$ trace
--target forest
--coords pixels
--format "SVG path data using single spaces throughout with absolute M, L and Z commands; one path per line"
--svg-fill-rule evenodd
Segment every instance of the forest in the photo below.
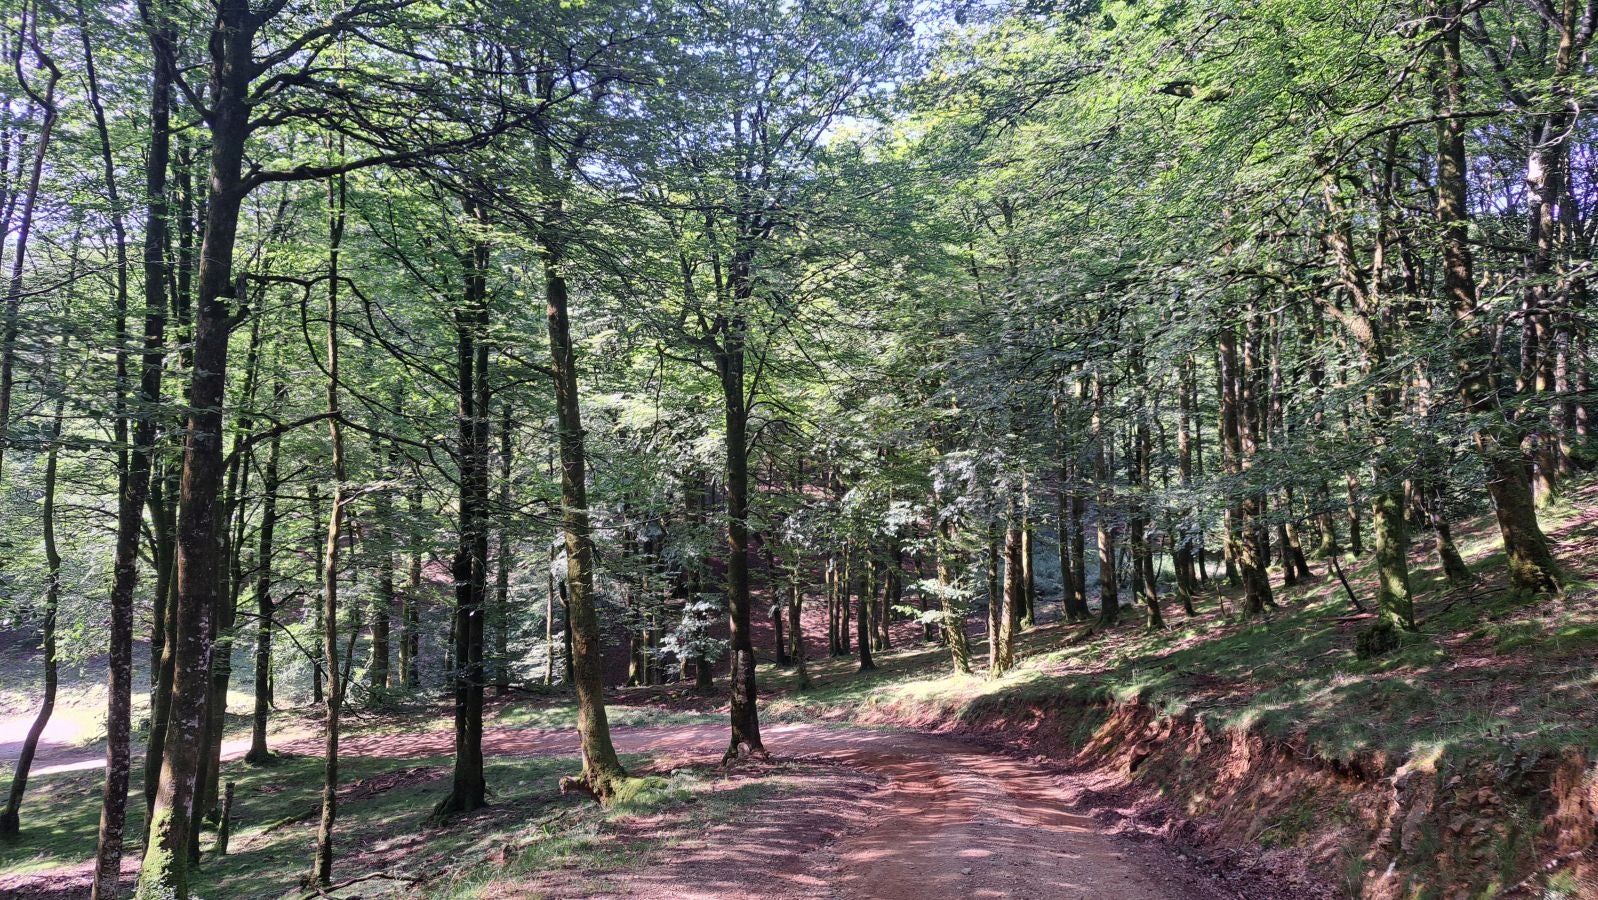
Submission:
M 1588 306 L 1598 246 L 1597 0 L 0 0 L 0 787 L 0 897 L 437 897 L 1598 898 L 1598 357 Z

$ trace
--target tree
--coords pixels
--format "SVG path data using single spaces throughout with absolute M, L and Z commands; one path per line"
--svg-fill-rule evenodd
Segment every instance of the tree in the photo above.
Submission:
M 360 40 L 360 30 L 394 23 L 392 5 L 362 0 L 326 21 L 291 23 L 281 1 L 258 9 L 238 0 L 218 6 L 204 62 L 210 85 L 204 96 L 177 73 L 187 70 L 170 45 L 156 40 L 152 48 L 204 124 L 210 140 L 206 215 L 196 280 L 188 422 L 178 512 L 174 660 L 167 741 L 149 826 L 151 835 L 140 876 L 140 896 L 188 896 L 187 873 L 196 780 L 201 769 L 209 677 L 207 664 L 219 596 L 221 567 L 215 510 L 225 468 L 221 442 L 230 333 L 239 320 L 245 292 L 234 283 L 233 256 L 243 201 L 256 189 L 268 183 L 309 181 L 382 165 L 400 165 L 480 144 L 512 122 L 504 111 L 487 124 L 473 123 L 441 137 L 438 130 L 451 124 L 421 109 L 398 110 L 385 118 L 390 128 L 378 135 L 360 119 L 339 118 L 338 100 L 347 94 L 317 91 L 314 60 L 344 39 Z M 283 169 L 246 167 L 246 145 L 276 124 L 302 116 L 307 104 L 326 107 L 316 115 L 340 130 L 357 131 L 356 140 L 378 144 L 370 155 L 322 164 L 302 163 Z M 415 89 L 417 99 L 433 99 L 439 81 Z M 162 28 L 161 22 L 146 22 L 153 31 Z
M 724 413 L 728 609 L 732 662 L 729 761 L 745 749 L 764 756 L 756 706 L 754 650 L 750 638 L 750 423 L 766 373 L 765 363 L 797 300 L 776 287 L 785 265 L 780 239 L 807 224 L 805 214 L 819 199 L 814 167 L 828 132 L 846 111 L 867 108 L 901 64 L 910 28 L 897 5 L 861 2 L 837 11 L 762 3 L 713 5 L 680 25 L 688 36 L 666 61 L 665 82 L 679 86 L 679 92 L 644 94 L 652 154 L 631 164 L 636 182 L 668 185 L 662 201 L 679 239 L 682 293 L 679 309 L 688 317 L 672 324 L 666 334 L 717 376 Z

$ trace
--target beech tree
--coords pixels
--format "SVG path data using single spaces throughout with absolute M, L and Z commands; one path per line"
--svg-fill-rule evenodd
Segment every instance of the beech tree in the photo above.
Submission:
M 0 614 L 37 645 L 38 719 L 14 771 L 0 832 L 28 833 L 30 769 L 68 663 L 106 653 L 106 766 L 93 895 L 115 897 L 126 847 L 142 847 L 140 895 L 182 897 L 224 795 L 230 688 L 250 691 L 250 765 L 271 765 L 281 709 L 321 704 L 323 793 L 311 883 L 335 883 L 344 719 L 451 699 L 455 761 L 439 819 L 487 806 L 486 689 L 572 691 L 583 758 L 568 784 L 609 803 L 628 786 L 604 704 L 613 671 L 650 690 L 728 691 L 730 727 L 723 762 L 764 755 L 756 678 L 787 671 L 804 686 L 823 647 L 844 666 L 872 672 L 911 641 L 940 642 L 954 672 L 1009 676 L 1056 618 L 1083 644 L 1119 630 L 1276 620 L 1311 581 L 1333 579 L 1361 618 L 1357 654 L 1387 653 L 1425 631 L 1427 598 L 1486 582 L 1527 603 L 1565 590 L 1546 510 L 1594 465 L 1590 276 L 1598 204 L 1586 86 L 1598 5 L 1588 0 L 1394 3 L 1254 0 L 998 4 L 924 9 L 889 0 L 591 3 L 544 9 L 495 2 L 151 0 L 134 5 L 20 2 L 0 12 L 0 265 L 6 280 L 0 332 Z M 1504 562 L 1469 564 L 1461 522 L 1490 513 Z M 133 759 L 143 750 L 147 836 L 126 837 Z M 1343 570 L 1363 556 L 1375 577 L 1365 598 Z M 149 732 L 133 685 L 149 672 Z

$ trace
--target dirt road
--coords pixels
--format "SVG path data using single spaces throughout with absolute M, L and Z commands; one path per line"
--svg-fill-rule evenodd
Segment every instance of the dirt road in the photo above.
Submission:
M 763 729 L 766 745 L 776 758 L 801 764 L 781 794 L 755 801 L 731 823 L 698 822 L 692 809 L 622 825 L 615 839 L 673 834 L 672 846 L 645 866 L 598 873 L 573 868 L 542 873 L 529 880 L 498 884 L 486 895 L 493 898 L 645 898 L 649 900 L 943 900 L 989 898 L 1037 900 L 1233 900 L 1175 854 L 1156 844 L 1122 839 L 1079 811 L 1069 800 L 1077 787 L 1068 776 L 954 738 L 898 731 L 779 724 Z M 725 725 L 614 728 L 619 751 L 650 755 L 654 771 L 716 763 L 725 747 Z M 451 731 L 347 737 L 340 756 L 404 759 L 448 756 L 454 748 Z M 487 756 L 576 755 L 576 732 L 497 727 L 484 730 L 484 751 Z M 56 896 L 88 878 L 88 863 L 0 886 L 0 896 L 18 888 L 26 896 Z M 104 764 L 97 752 L 62 748 L 43 768 L 60 772 Z M 315 756 L 321 754 L 321 738 L 308 734 L 274 744 L 280 750 Z M 248 747 L 242 739 L 224 744 L 224 757 L 237 759 Z
M 764 729 L 766 744 L 776 757 L 835 765 L 840 781 L 867 776 L 866 784 L 810 786 L 738 824 L 711 827 L 646 872 L 580 878 L 581 886 L 544 879 L 494 896 L 698 898 L 870 898 L 874 900 L 943 900 L 951 898 L 1036 898 L 1040 900 L 1207 900 L 1220 896 L 1205 879 L 1162 848 L 1118 838 L 1071 806 L 1066 776 L 952 738 L 893 731 L 783 725 Z M 724 725 L 615 729 L 620 751 L 654 754 L 666 767 L 717 760 L 726 744 Z M 575 733 L 500 728 L 485 732 L 486 755 L 568 754 L 576 752 Z M 437 732 L 422 735 L 355 738 L 345 744 L 344 753 L 401 758 L 449 753 L 451 735 Z

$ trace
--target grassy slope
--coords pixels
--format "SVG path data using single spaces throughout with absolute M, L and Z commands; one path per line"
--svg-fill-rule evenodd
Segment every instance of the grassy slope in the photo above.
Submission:
M 1086 636 L 1081 626 L 1046 625 L 1023 635 L 1018 668 L 999 680 L 951 675 L 947 654 L 924 644 L 878 656 L 882 671 L 856 676 L 851 659 L 825 660 L 810 665 L 816 687 L 798 693 L 791 672 L 764 670 L 762 686 L 773 692 L 768 717 L 936 724 L 967 720 L 997 702 L 1068 697 L 1088 702 L 1137 700 L 1164 712 L 1192 712 L 1218 727 L 1250 727 L 1332 760 L 1379 757 L 1390 764 L 1505 744 L 1532 751 L 1570 744 L 1598 746 L 1598 672 L 1591 661 L 1598 650 L 1598 595 L 1586 581 L 1598 568 L 1598 485 L 1588 485 L 1573 495 L 1573 502 L 1547 511 L 1544 522 L 1575 582 L 1563 598 L 1524 603 L 1508 595 L 1490 517 L 1460 528 L 1460 547 L 1481 582 L 1467 591 L 1445 592 L 1429 543 L 1417 543 L 1411 561 L 1422 633 L 1393 654 L 1363 662 L 1354 655 L 1355 633 L 1369 621 L 1340 621 L 1353 611 L 1334 578 L 1276 591 L 1282 608 L 1265 621 L 1239 622 L 1231 598 L 1203 597 L 1197 619 L 1166 609 L 1172 628 L 1155 634 L 1142 629 L 1135 608 L 1120 629 Z M 1370 606 L 1375 584 L 1368 555 L 1344 567 L 1357 593 Z

